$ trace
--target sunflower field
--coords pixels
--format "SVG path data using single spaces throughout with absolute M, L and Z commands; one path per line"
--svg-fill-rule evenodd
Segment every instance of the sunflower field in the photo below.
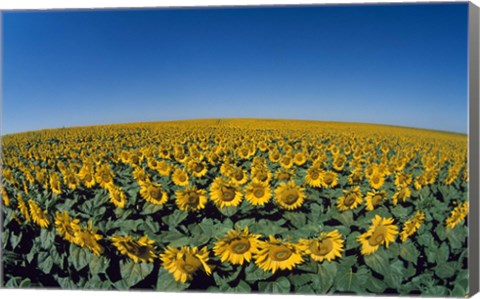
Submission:
M 147 289 L 161 291 L 201 290 L 211 292 L 326 294 L 337 293 L 362 294 L 399 294 L 461 297 L 468 295 L 467 242 L 468 186 L 467 135 L 377 125 L 305 121 L 245 119 L 213 119 L 55 129 L 9 135 L 2 137 L 2 238 L 3 286 L 11 288 L 44 287 L 70 289 Z

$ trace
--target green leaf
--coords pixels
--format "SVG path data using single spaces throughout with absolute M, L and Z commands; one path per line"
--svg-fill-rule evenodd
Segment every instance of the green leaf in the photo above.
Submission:
M 381 247 L 377 252 L 367 255 L 364 256 L 364 260 L 366 265 L 378 273 L 385 275 L 389 272 L 390 268 L 390 265 L 387 253 Z
M 335 281 L 335 278 L 337 274 L 337 263 L 333 262 L 324 262 L 319 265 L 318 270 L 318 277 L 320 282 L 319 283 L 317 288 L 314 287 L 318 293 L 326 293 L 330 290 L 333 285 Z
M 435 273 L 438 277 L 443 278 L 448 278 L 452 277 L 455 273 L 455 262 L 444 262 L 440 264 L 435 268 Z
M 259 283 L 259 287 L 260 291 L 266 292 L 269 293 L 286 293 L 290 292 L 291 285 L 288 279 L 284 277 L 279 277 L 278 279 L 272 282 L 263 282 L 263 281 Z
M 255 264 L 251 263 L 245 268 L 245 280 L 249 282 L 254 282 L 264 280 L 270 278 L 273 274 L 270 272 L 263 271 L 262 269 L 257 267 Z
M 158 278 L 156 286 L 156 290 L 159 291 L 167 291 L 175 292 L 182 291 L 189 287 L 190 283 L 182 283 L 175 280 L 172 274 L 162 267 L 161 267 L 158 273 Z
M 188 215 L 188 213 L 180 210 L 176 209 L 173 213 L 167 216 L 162 217 L 163 222 L 164 222 L 170 227 L 176 228 Z
M 230 207 L 219 208 L 219 211 L 225 216 L 230 217 L 234 215 L 238 212 L 239 208 L 234 206 L 230 206 Z
M 438 285 L 430 288 L 425 289 L 423 294 L 421 295 L 433 296 L 437 296 L 435 297 L 447 295 L 448 294 L 448 290 L 447 288 L 443 286 Z
M 120 271 L 122 278 L 123 282 L 129 287 L 133 286 L 138 283 L 144 279 L 152 272 L 153 268 L 153 264 L 149 263 L 135 263 L 130 260 L 120 262 Z
M 231 291 L 238 293 L 250 293 L 252 290 L 249 284 L 243 280 L 240 280 L 238 284 L 235 287 L 231 288 Z
M 389 270 L 384 276 L 384 282 L 390 287 L 395 289 L 399 289 L 401 285 L 403 280 L 404 274 L 406 271 L 401 260 L 396 260 L 390 265 Z
M 95 274 L 101 273 L 105 273 L 109 265 L 109 259 L 105 257 L 93 255 L 90 261 L 89 260 L 89 265 L 90 273 Z
M 382 294 L 385 290 L 387 288 L 386 284 L 382 281 L 372 276 L 367 280 L 366 285 L 367 290 L 377 294 Z
M 70 247 L 70 251 L 69 249 L 70 254 L 68 258 L 69 262 L 79 271 L 83 269 L 83 268 L 87 266 L 92 256 L 91 252 L 84 248 L 79 247 L 75 245 L 71 244 Z
M 345 211 L 347 212 L 343 212 L 339 213 L 332 218 L 335 219 L 342 223 L 345 226 L 349 227 L 354 223 L 352 211 Z
M 360 232 L 359 232 L 356 231 L 349 234 L 346 240 L 346 250 L 353 249 L 359 247 L 361 244 L 357 241 L 357 237 L 360 236 Z
M 286 212 L 283 214 L 283 218 L 288 220 L 294 227 L 299 228 L 303 227 L 306 223 L 306 217 L 304 213 L 298 212 Z
M 407 241 L 401 244 L 400 255 L 404 260 L 411 262 L 416 265 L 417 263 L 418 258 L 420 255 L 420 253 L 413 243 L 411 241 Z

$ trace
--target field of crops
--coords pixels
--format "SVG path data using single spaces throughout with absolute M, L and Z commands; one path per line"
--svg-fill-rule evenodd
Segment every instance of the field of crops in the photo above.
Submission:
M 467 235 L 468 190 L 467 137 L 459 134 L 375 125 L 302 121 L 214 119 L 204 120 L 117 125 L 48 130 L 4 136 L 2 140 L 2 226 L 3 282 L 6 287 L 52 287 L 74 289 L 148 289 L 161 291 L 206 290 L 212 292 L 337 293 L 391 293 L 448 296 L 464 296 L 468 294 Z

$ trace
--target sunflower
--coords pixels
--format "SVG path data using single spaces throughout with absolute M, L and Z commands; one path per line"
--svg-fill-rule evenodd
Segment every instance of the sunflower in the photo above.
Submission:
M 398 201 L 406 202 L 405 201 L 411 196 L 411 192 L 409 187 L 403 187 L 394 194 L 392 198 L 392 201 L 394 205 L 397 205 Z
M 172 180 L 176 186 L 187 186 L 189 182 L 189 178 L 186 172 L 183 170 L 179 168 L 176 168 L 172 175 Z
M 108 189 L 109 193 L 109 197 L 112 204 L 113 203 L 116 207 L 120 208 L 124 208 L 127 201 L 126 196 L 121 187 L 118 187 L 114 185 L 113 185 Z
M 50 174 L 50 184 L 51 190 L 53 193 L 58 195 L 62 193 L 61 183 L 59 177 L 58 173 L 54 172 Z
M 77 219 L 71 219 L 67 211 L 56 211 L 55 218 L 55 226 L 56 230 L 61 237 L 66 240 L 72 243 L 74 242 L 75 236 L 75 232 L 79 230 L 80 230 L 79 220 Z
M 304 152 L 300 152 L 296 154 L 295 154 L 293 158 L 293 162 L 298 166 L 301 166 L 306 163 L 307 159 L 307 157 Z
M 201 189 L 200 190 L 195 187 L 190 186 L 183 190 L 179 190 L 175 192 L 176 197 L 176 201 L 178 208 L 182 211 L 197 211 L 204 208 L 207 201 L 206 191 Z
M 10 204 L 10 199 L 6 190 L 2 186 L 1 190 L 2 198 L 4 205 L 8 207 Z
M 398 229 L 396 225 L 393 224 L 394 220 L 393 218 L 384 218 L 378 215 L 377 214 L 373 220 L 372 218 L 372 224 L 367 232 L 357 237 L 357 241 L 362 245 L 361 253 L 364 255 L 368 255 L 377 251 L 380 245 L 384 244 L 388 248 L 390 242 L 394 242 L 395 238 L 398 233 Z
M 81 168 L 78 174 L 78 176 L 84 185 L 88 188 L 92 188 L 96 183 L 95 179 L 94 172 L 91 168 L 85 166 Z
M 64 183 L 69 189 L 74 190 L 78 187 L 79 183 L 79 182 L 73 171 L 69 171 L 67 170 L 64 174 L 63 178 L 64 182 Z
M 281 157 L 281 153 L 276 149 L 275 150 L 269 151 L 269 155 L 268 156 L 270 161 L 274 163 L 276 163 L 280 161 Z
M 395 175 L 395 182 L 394 180 L 395 185 L 399 188 L 404 187 L 406 187 L 412 183 L 412 176 L 413 175 L 402 172 L 397 172 Z
M 363 181 L 364 177 L 363 171 L 361 167 L 361 166 L 357 168 L 356 168 L 350 173 L 348 177 L 348 181 L 350 185 L 357 185 L 361 183 Z
M 302 205 L 305 197 L 304 191 L 305 189 L 303 187 L 296 185 L 294 181 L 289 181 L 288 183 L 282 182 L 278 186 L 275 191 L 275 198 L 278 205 L 282 208 L 290 210 L 294 210 Z
M 164 176 L 168 176 L 170 173 L 172 168 L 171 168 L 170 164 L 165 161 L 161 161 L 156 163 L 156 167 L 154 168 L 160 175 Z
M 166 192 L 165 192 L 160 184 L 158 184 L 150 182 L 151 183 L 146 183 L 142 185 L 140 191 L 140 195 L 147 201 L 153 204 L 158 205 L 162 205 L 167 202 L 168 198 L 168 196 Z
M 385 190 L 379 191 L 373 190 L 375 191 L 369 192 L 367 193 L 366 198 L 366 207 L 367 211 L 372 211 L 374 208 L 385 200 L 387 196 L 387 194 Z
M 50 223 L 49 219 L 48 219 L 46 211 L 41 210 L 41 209 L 36 202 L 32 200 L 28 200 L 28 204 L 30 209 L 30 214 L 33 221 L 34 222 L 41 227 L 44 228 L 48 227 Z
M 264 183 L 259 181 L 254 181 L 252 182 L 246 186 L 245 193 L 245 198 L 252 204 L 256 206 L 262 206 L 266 204 L 271 198 L 272 194 L 271 189 L 268 183 Z
M 319 167 L 311 166 L 307 171 L 305 178 L 305 180 L 308 185 L 312 187 L 320 187 L 322 186 L 323 178 L 323 172 Z
M 402 242 L 406 241 L 407 238 L 412 235 L 419 229 L 425 218 L 425 214 L 423 212 L 417 211 L 417 212 L 414 217 L 405 222 L 403 228 L 402 232 L 400 234 L 401 240 Z
M 191 174 L 192 173 L 195 177 L 202 177 L 206 175 L 208 169 L 206 164 L 204 161 L 200 161 L 192 160 L 187 163 L 187 168 Z
M 18 210 L 19 208 L 20 212 L 24 217 L 27 222 L 29 222 L 31 218 L 30 219 L 30 215 L 29 210 L 20 193 L 18 193 L 17 198 L 18 206 Z
M 347 160 L 347 158 L 345 155 L 341 154 L 337 155 L 336 155 L 333 160 L 333 165 L 332 165 L 335 170 L 340 172 L 341 171 L 342 171 L 344 167 Z
M 363 201 L 361 192 L 359 186 L 356 187 L 350 190 L 345 190 L 343 191 L 344 195 L 339 197 L 337 201 L 337 208 L 341 211 L 345 211 L 354 209 L 358 207 L 362 202 Z
M 245 184 L 247 182 L 248 178 L 247 172 L 243 169 L 240 167 L 238 167 L 234 169 L 233 170 L 230 174 L 230 179 L 231 177 L 232 182 L 239 186 L 241 186 Z
M 323 174 L 322 184 L 324 188 L 333 188 L 338 185 L 338 177 L 337 173 L 334 172 L 330 170 L 331 171 L 325 171 Z
M 237 206 L 241 203 L 243 196 L 239 188 L 236 184 L 229 182 L 224 179 L 220 177 L 217 177 L 212 184 L 210 190 L 210 197 L 217 207 L 222 208 L 232 206 Z
M 278 270 L 286 270 L 284 269 L 292 270 L 297 265 L 303 263 L 303 259 L 302 254 L 305 250 L 305 246 L 301 244 L 296 244 L 289 242 L 283 242 L 270 235 L 268 241 L 258 241 L 258 253 L 255 254 L 255 264 L 264 271 L 270 271 L 274 274 Z
M 280 166 L 281 166 L 286 169 L 288 169 L 292 167 L 294 163 L 294 160 L 290 155 L 286 154 L 281 158 L 279 162 L 280 162 Z
M 376 171 L 370 176 L 369 181 L 370 186 L 374 189 L 379 189 L 383 186 L 385 179 L 383 175 L 383 174 L 378 171 Z
M 310 255 L 311 258 L 316 261 L 321 262 L 325 260 L 330 261 L 342 256 L 342 252 L 344 251 L 343 246 L 344 241 L 343 241 L 342 237 L 337 230 L 328 233 L 322 232 L 317 238 L 308 240 L 304 239 L 300 239 L 298 242 L 306 247 L 305 254 Z
M 463 202 L 456 206 L 451 212 L 450 217 L 446 219 L 446 226 L 448 229 L 452 229 L 456 227 L 462 220 L 464 220 L 468 213 L 468 202 Z
M 270 171 L 265 167 L 256 167 L 252 169 L 252 181 L 256 182 L 265 183 L 269 183 L 272 177 L 272 175 Z
M 220 257 L 222 263 L 226 261 L 236 265 L 240 265 L 245 262 L 243 261 L 250 262 L 252 255 L 258 253 L 258 239 L 261 235 L 253 234 L 249 233 L 248 228 L 246 226 L 242 232 L 239 228 L 230 230 L 223 238 L 216 242 L 213 249 L 216 256 Z
M 93 228 L 93 222 L 90 220 L 87 228 L 81 227 L 77 230 L 74 231 L 73 243 L 81 247 L 85 247 L 91 251 L 98 256 L 103 252 L 103 247 L 96 241 L 98 241 L 104 238 L 101 235 L 97 234 L 97 228 Z
M 295 175 L 293 169 L 290 170 L 288 169 L 279 168 L 275 174 L 275 178 L 280 181 L 290 181 Z
M 149 263 L 153 262 L 156 257 L 154 246 L 154 241 L 149 239 L 146 235 L 142 237 L 138 240 L 133 240 L 132 236 L 118 236 L 114 235 L 111 239 L 113 244 L 121 254 L 126 255 L 136 263 Z
M 104 164 L 97 168 L 95 175 L 95 179 L 96 181 L 102 188 L 107 189 L 113 185 L 113 175 L 111 171 L 110 167 L 108 164 Z
M 207 275 L 211 275 L 211 267 L 207 264 L 208 258 L 208 252 L 206 246 L 199 250 L 197 247 L 190 247 L 184 246 L 180 249 L 168 245 L 164 253 L 160 255 L 164 267 L 171 273 L 172 273 L 175 280 L 184 283 L 192 279 L 195 272 L 202 269 Z
M 140 186 L 141 186 L 146 183 L 150 183 L 150 179 L 147 173 L 143 168 L 139 167 L 135 167 L 132 173 L 133 177 L 137 182 Z

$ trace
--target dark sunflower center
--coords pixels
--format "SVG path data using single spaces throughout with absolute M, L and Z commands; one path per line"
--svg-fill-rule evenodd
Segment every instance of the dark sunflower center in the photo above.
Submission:
M 296 202 L 299 197 L 297 192 L 295 191 L 297 190 L 289 190 L 285 193 L 284 198 L 284 202 L 288 204 L 292 204 Z
M 293 253 L 290 249 L 284 246 L 276 246 L 271 249 L 269 254 L 271 259 L 274 261 L 284 261 L 290 258 Z
M 290 174 L 286 173 L 287 172 L 283 172 L 278 175 L 278 179 L 283 180 L 288 180 L 290 178 Z
M 237 172 L 234 177 L 235 177 L 236 180 L 239 181 L 243 179 L 244 177 L 244 176 L 243 172 Z
M 310 249 L 313 254 L 319 256 L 323 256 L 327 254 L 332 251 L 333 247 L 333 243 L 332 240 L 328 239 L 326 239 L 322 241 L 313 241 L 310 246 Z
M 344 205 L 346 206 L 350 206 L 354 204 L 356 200 L 356 195 L 354 194 L 350 194 L 346 196 L 344 201 Z
M 368 243 L 372 246 L 377 246 L 381 244 L 385 240 L 385 236 L 386 232 L 384 228 L 380 227 L 376 229 L 372 235 L 368 240 Z
M 193 193 L 192 193 L 188 195 L 187 199 L 187 203 L 190 205 L 197 205 L 199 201 L 199 196 L 197 194 Z
M 318 179 L 319 177 L 319 172 L 317 171 L 312 171 L 310 174 L 310 178 L 314 180 Z
M 260 198 L 264 196 L 265 192 L 262 188 L 258 188 L 254 189 L 253 193 L 255 197 Z
M 159 199 L 161 196 L 161 190 L 158 188 L 154 187 L 150 187 L 149 189 L 149 193 L 151 197 L 155 199 Z
M 180 174 L 178 178 L 179 181 L 181 182 L 185 182 L 187 178 L 186 179 L 186 175 L 182 174 Z
M 259 181 L 263 181 L 267 180 L 268 177 L 266 173 L 262 172 L 257 175 L 257 179 L 261 180 Z
M 372 203 L 374 206 L 379 204 L 383 199 L 383 196 L 380 194 L 378 194 L 374 196 L 372 200 Z
M 329 185 L 333 183 L 333 176 L 331 175 L 327 175 L 326 177 L 325 175 L 324 182 L 328 185 Z
M 250 243 L 248 240 L 242 239 L 240 240 L 236 240 L 231 243 L 230 247 L 233 252 L 238 254 L 242 254 L 246 252 L 250 249 Z
M 110 176 L 106 173 L 102 173 L 101 177 L 104 182 L 108 182 L 110 180 Z
M 194 172 L 201 172 L 204 168 L 202 164 L 198 164 L 196 165 L 194 170 L 196 171 Z
M 235 191 L 232 189 L 227 187 L 222 190 L 222 195 L 223 201 L 227 201 L 228 202 L 232 201 L 235 197 Z

